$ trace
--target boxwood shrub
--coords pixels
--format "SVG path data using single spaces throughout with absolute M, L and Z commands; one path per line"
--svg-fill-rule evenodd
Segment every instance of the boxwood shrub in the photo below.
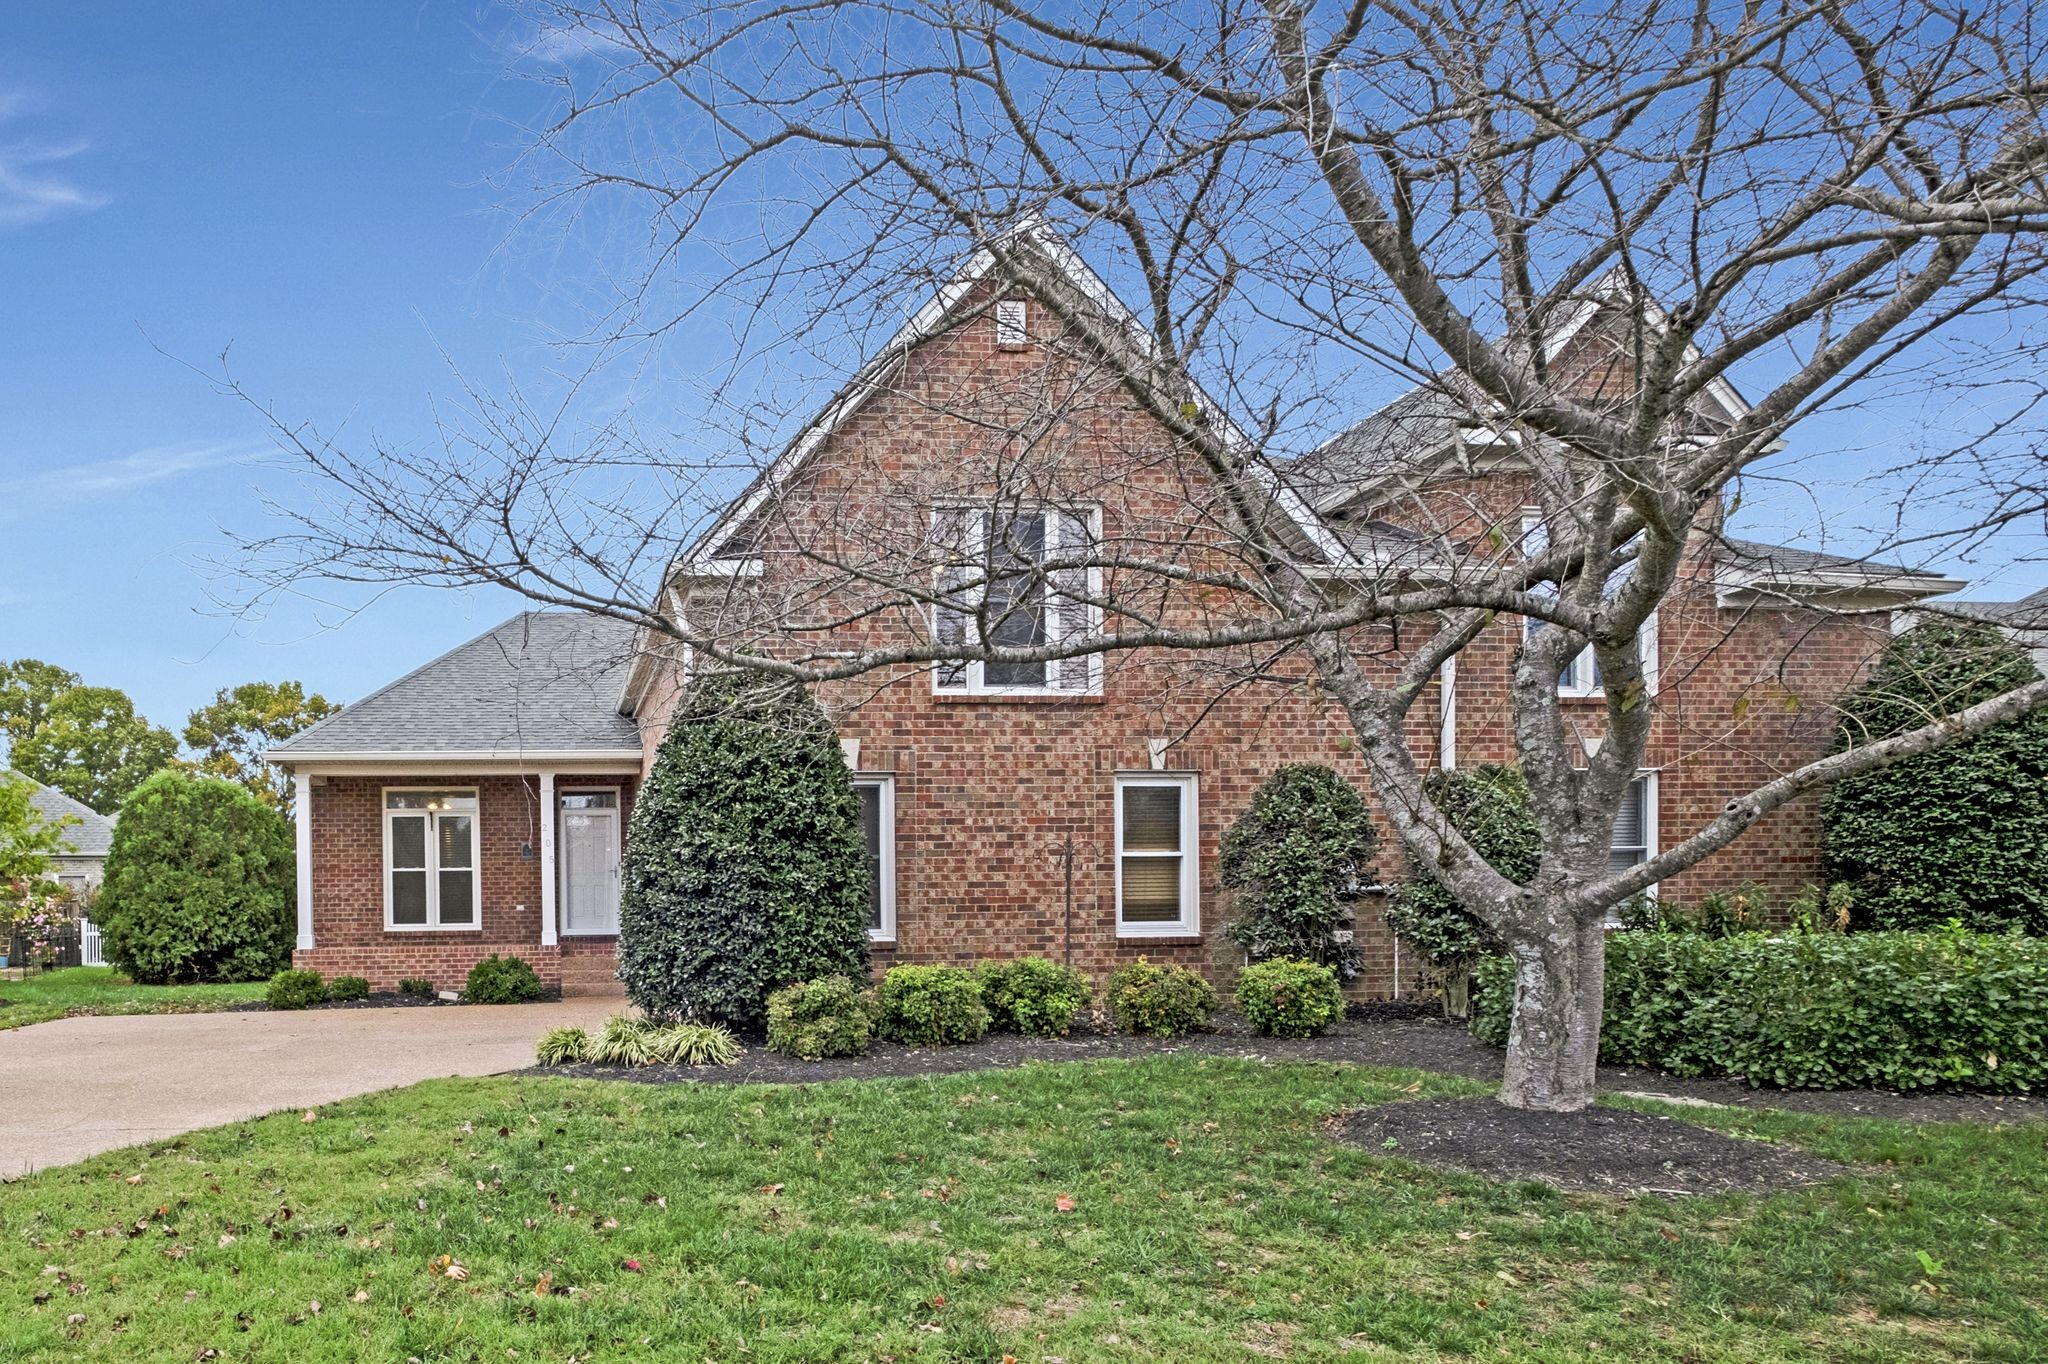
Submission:
M 766 1038 L 769 1049 L 804 1060 L 863 1055 L 868 1050 L 872 1025 L 870 1010 L 874 1005 L 845 977 L 829 977 L 789 986 L 773 993 L 768 997 Z
M 533 967 L 521 958 L 493 954 L 472 966 L 462 995 L 464 1002 L 476 1004 L 506 1004 L 528 1002 L 542 997 L 543 986 Z
M 1217 1000 L 1213 987 L 1199 973 L 1181 966 L 1153 964 L 1141 958 L 1114 971 L 1107 982 L 1106 1003 L 1118 1029 L 1128 1032 L 1176 1037 L 1208 1028 Z
M 1076 1015 L 1090 1003 L 1093 989 L 1087 977 L 1073 968 L 1041 958 L 1022 958 L 1005 961 L 985 961 L 978 969 L 983 998 L 995 1030 L 1028 1035 L 1063 1036 L 1068 1033 Z
M 1709 938 L 1691 934 L 1618 933 L 1609 939 L 1601 1059 L 1608 1063 L 1652 1066 L 1681 1075 L 1733 1075 L 1759 1085 L 1793 1088 L 1974 1089 L 2014 1092 L 2034 1090 L 2048 1080 L 2048 940 L 2017 935 L 1979 935 L 1948 928 L 1940 931 Z M 1482 966 L 1472 1032 L 1484 1041 L 1506 1042 L 1513 972 L 1503 957 Z
M 932 1046 L 967 1043 L 980 1039 L 988 1030 L 989 1014 L 983 1000 L 981 986 L 973 970 L 943 965 L 904 965 L 891 968 L 885 974 L 877 995 L 877 1031 L 888 1039 L 913 1045 Z
M 1299 1039 L 1321 1035 L 1343 1013 L 1343 1000 L 1336 972 L 1323 964 L 1301 959 L 1276 958 L 1248 965 L 1240 975 L 1236 995 L 1238 1006 L 1258 1034 Z
M 301 1010 L 326 1001 L 327 995 L 326 987 L 319 973 L 312 969 L 287 969 L 277 972 L 269 982 L 264 996 L 271 1009 L 284 1010 Z
M 332 1001 L 359 1001 L 369 998 L 370 988 L 366 978 L 352 975 L 336 976 L 327 983 L 327 998 Z

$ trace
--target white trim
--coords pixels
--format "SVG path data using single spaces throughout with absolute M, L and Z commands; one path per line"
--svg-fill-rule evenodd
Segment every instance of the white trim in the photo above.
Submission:
M 552 769 L 540 772 L 540 807 L 545 812 L 541 821 L 539 851 L 541 886 L 541 928 L 540 943 L 543 947 L 556 946 L 559 940 L 559 900 L 556 875 L 557 851 L 556 813 L 558 806 L 555 783 L 556 775 Z
M 600 784 L 574 782 L 562 785 L 554 798 L 553 805 L 555 820 L 559 821 L 561 814 L 560 800 L 572 795 L 595 794 L 611 794 L 615 800 L 610 812 L 615 833 L 615 849 L 622 858 L 625 832 L 623 786 L 619 784 Z M 617 908 L 615 904 L 614 923 L 609 930 L 573 931 L 565 927 L 558 928 L 560 935 L 566 937 L 614 937 L 618 935 Z M 557 888 L 556 903 L 562 903 L 566 888 L 567 862 L 558 858 L 560 864 L 554 873 Z
M 311 775 L 299 770 L 293 774 L 295 813 L 296 877 L 297 950 L 308 951 L 315 947 L 313 904 L 312 815 Z
M 622 777 L 639 771 L 641 764 L 638 755 L 589 761 L 565 761 L 531 757 L 514 760 L 496 760 L 476 758 L 417 761 L 395 759 L 293 763 L 291 770 L 317 776 L 362 776 L 400 779 L 415 785 L 440 783 L 459 786 L 473 784 L 473 778 L 490 775 L 531 777 L 548 768 L 559 776 Z
M 1455 770 L 1457 766 L 1457 728 L 1456 655 L 1446 658 L 1439 670 L 1440 694 L 1439 765 L 1444 770 Z
M 1659 810 L 1660 798 L 1659 769 L 1640 769 L 1631 781 L 1631 788 L 1639 782 L 1642 787 L 1642 857 L 1634 865 L 1654 859 L 1660 852 Z M 1652 899 L 1657 897 L 1657 886 L 1653 883 L 1644 893 Z M 1610 829 L 1610 850 L 1613 846 L 1613 831 Z
M 876 942 L 895 942 L 897 934 L 895 778 L 893 773 L 855 773 L 851 779 L 856 787 L 873 786 L 880 792 L 878 821 L 879 859 L 878 881 L 880 916 L 879 926 L 868 930 L 870 940 Z
M 480 820 L 480 793 L 476 787 L 451 786 L 439 787 L 406 784 L 380 787 L 380 810 L 382 821 L 383 928 L 390 933 L 435 932 L 477 932 L 481 930 L 482 882 Z M 472 889 L 471 920 L 467 923 L 442 923 L 441 916 L 436 812 L 391 809 L 390 795 L 438 790 L 454 794 L 467 792 L 475 804 L 469 812 Z M 420 924 L 398 924 L 393 921 L 393 873 L 391 861 L 391 827 L 394 817 L 409 817 L 426 815 L 424 866 L 416 869 L 425 873 L 427 922 Z
M 1197 774 L 1191 772 L 1175 773 L 1117 773 L 1114 791 L 1114 853 L 1116 937 L 1127 938 L 1192 936 L 1200 933 L 1199 876 L 1199 806 Z M 1124 792 L 1133 787 L 1178 789 L 1180 793 L 1180 846 L 1177 853 L 1148 855 L 1180 857 L 1180 890 L 1181 914 L 1178 920 L 1161 923 L 1127 923 L 1123 918 Z
M 637 747 L 616 749 L 524 750 L 506 751 L 502 749 L 409 751 L 401 750 L 269 750 L 265 761 L 297 768 L 314 765 L 379 763 L 392 764 L 427 764 L 459 762 L 520 765 L 535 771 L 538 764 L 640 763 L 644 750 Z

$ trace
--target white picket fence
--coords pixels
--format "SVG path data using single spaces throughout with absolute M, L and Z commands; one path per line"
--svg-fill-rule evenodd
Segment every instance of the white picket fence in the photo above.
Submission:
M 88 919 L 82 917 L 79 921 L 80 937 L 81 965 L 91 967 L 101 966 L 105 964 L 102 946 L 102 936 L 99 928 Z

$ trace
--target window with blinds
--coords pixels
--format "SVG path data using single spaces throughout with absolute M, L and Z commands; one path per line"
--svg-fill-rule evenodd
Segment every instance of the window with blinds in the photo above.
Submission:
M 1024 507 L 1011 509 L 941 508 L 934 512 L 934 541 L 941 559 L 933 632 L 938 643 L 1020 650 L 1055 646 L 1099 633 L 1099 573 L 1084 563 L 1096 541 L 1092 514 L 1068 508 Z M 1098 654 L 1059 658 L 942 661 L 933 671 L 936 691 L 966 693 L 1092 693 L 1099 690 L 1101 662 Z
M 1117 928 L 1121 937 L 1197 932 L 1197 835 L 1195 778 L 1191 775 L 1149 774 L 1117 778 L 1116 792 Z
M 1619 810 L 1610 843 L 1609 870 L 1623 870 L 1646 861 L 1654 852 L 1655 809 L 1654 804 L 1655 774 L 1646 773 L 1638 776 L 1630 783 Z

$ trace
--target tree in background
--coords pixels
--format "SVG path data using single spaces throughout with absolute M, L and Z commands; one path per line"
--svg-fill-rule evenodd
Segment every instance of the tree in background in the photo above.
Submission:
M 56 696 L 82 684 L 80 676 L 61 667 L 37 659 L 24 658 L 0 663 L 0 734 L 12 745 L 33 734 L 43 723 Z
M 1542 834 L 1530 809 L 1528 786 L 1518 768 L 1497 764 L 1482 764 L 1468 768 L 1434 771 L 1424 779 L 1424 790 L 1471 847 L 1503 876 L 1519 883 L 1536 874 L 1542 860 Z M 1410 855 L 1408 877 L 1390 900 L 1386 918 L 1391 930 L 1427 955 L 1442 989 L 1446 1013 L 1457 1018 L 1469 1014 L 1471 975 L 1481 958 L 1504 951 L 1500 935 L 1470 910 L 1432 872 L 1428 865 Z
M 1822 798 L 1823 875 L 1852 887 L 1851 927 L 1901 929 L 1937 926 L 1953 918 L 1982 933 L 2011 928 L 2048 935 L 2048 712 L 2036 711 L 1941 749 L 1835 785 Z M 1932 719 L 2039 679 L 2041 675 L 2024 650 L 1989 625 L 1939 620 L 1913 628 L 1891 640 L 1868 681 L 1841 698 L 1837 750 L 1870 743 L 1926 725 Z
M 825 715 L 801 688 L 728 673 L 698 678 L 686 691 L 635 806 L 625 857 L 619 943 L 620 976 L 633 1003 L 649 1014 L 755 1027 L 765 1020 L 767 994 L 786 985 L 835 975 L 865 981 L 869 969 L 868 918 L 870 875 L 857 798 L 839 743 Z
M 239 782 L 270 807 L 291 818 L 289 779 L 262 759 L 267 749 L 341 709 L 317 693 L 308 695 L 300 681 L 246 683 L 218 691 L 213 701 L 191 712 L 183 736 L 199 772 Z
M 71 848 L 63 830 L 69 819 L 50 820 L 33 804 L 33 785 L 13 774 L 0 769 L 0 886 L 39 878 L 49 870 L 52 857 Z
M 1306 959 L 1332 967 L 1344 981 L 1359 975 L 1362 957 L 1353 937 L 1354 902 L 1368 875 L 1378 839 L 1364 795 L 1331 768 L 1318 764 L 1284 764 L 1258 788 L 1244 813 L 1223 837 L 1220 848 L 1221 884 L 1235 891 L 1235 917 L 1224 930 L 1256 961 L 1277 957 Z
M 129 695 L 115 688 L 74 686 L 50 698 L 37 726 L 11 743 L 11 766 L 24 775 L 55 788 L 98 812 L 112 814 L 145 779 L 176 761 L 178 745 L 175 735 L 139 716 Z
M 104 884 L 94 910 L 108 961 L 140 983 L 151 984 L 265 979 L 289 964 L 294 938 L 295 847 L 291 830 L 276 812 L 235 782 L 172 770 L 157 772 L 136 788 L 122 808 L 107 861 Z

